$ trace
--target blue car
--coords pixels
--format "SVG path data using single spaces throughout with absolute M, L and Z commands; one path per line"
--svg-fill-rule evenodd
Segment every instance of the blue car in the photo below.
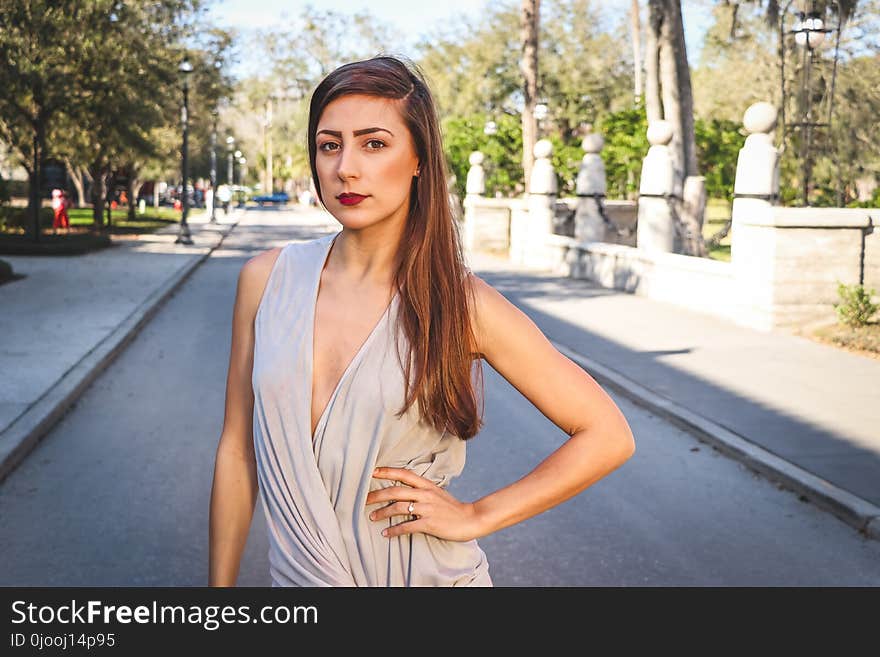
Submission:
M 275 193 L 253 196 L 252 200 L 258 203 L 261 207 L 265 204 L 273 204 L 286 205 L 289 200 L 288 194 L 284 192 L 279 192 Z

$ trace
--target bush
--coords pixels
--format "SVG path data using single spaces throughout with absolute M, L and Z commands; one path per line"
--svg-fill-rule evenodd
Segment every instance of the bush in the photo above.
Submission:
M 851 327 L 858 327 L 865 326 L 880 306 L 871 302 L 871 297 L 877 292 L 873 289 L 866 292 L 863 286 L 859 284 L 848 286 L 838 281 L 838 294 L 843 302 L 834 304 L 839 320 Z
M 11 199 L 11 192 L 9 184 L 0 174 L 0 205 L 5 205 L 9 203 Z
M 0 208 L 0 231 L 7 232 L 17 232 L 21 231 L 30 232 L 32 224 L 32 218 L 27 207 L 14 207 L 6 206 Z M 51 228 L 54 220 L 54 212 L 52 208 L 48 207 L 42 207 L 40 211 L 40 222 L 41 228 Z

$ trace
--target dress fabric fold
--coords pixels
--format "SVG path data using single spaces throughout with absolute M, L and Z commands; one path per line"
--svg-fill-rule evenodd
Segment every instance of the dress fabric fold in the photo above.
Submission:
M 254 396 L 253 435 L 260 495 L 267 523 L 271 586 L 394 586 L 492 586 L 487 557 L 476 541 L 450 541 L 419 532 L 389 538 L 381 535 L 382 529 L 410 518 L 401 515 L 379 521 L 370 520 L 369 513 L 388 503 L 365 504 L 369 491 L 400 483 L 371 477 L 376 466 L 406 468 L 444 487 L 464 469 L 467 443 L 448 432 L 441 433 L 420 419 L 415 403 L 399 418 L 405 392 L 405 378 L 398 355 L 407 354 L 404 332 L 396 330 L 397 294 L 338 381 L 312 437 L 310 432 L 314 314 L 321 274 L 337 231 L 311 241 L 286 243 L 276 259 L 256 313 L 252 381 Z

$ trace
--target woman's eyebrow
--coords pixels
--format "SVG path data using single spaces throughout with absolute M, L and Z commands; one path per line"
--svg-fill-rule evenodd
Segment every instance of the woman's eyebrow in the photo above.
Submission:
M 373 133 L 381 131 L 388 132 L 393 137 L 393 133 L 389 130 L 378 127 L 370 127 L 372 128 L 367 128 L 356 130 L 352 133 L 355 137 L 361 135 Z M 325 133 L 340 138 L 342 137 L 342 133 L 338 131 L 323 129 L 317 132 L 315 135 Z

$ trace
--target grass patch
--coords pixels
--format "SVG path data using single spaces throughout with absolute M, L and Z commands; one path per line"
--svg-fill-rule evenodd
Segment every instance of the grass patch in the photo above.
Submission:
M 118 209 L 112 213 L 112 225 L 103 227 L 106 233 L 113 235 L 125 235 L 151 233 L 180 221 L 180 213 L 171 208 L 161 207 L 159 208 L 150 208 L 142 215 L 136 215 L 135 221 L 128 221 L 127 209 Z M 31 232 L 31 220 L 26 208 L 18 208 L 2 207 L 0 211 L 0 236 L 23 236 Z M 68 212 L 70 227 L 69 232 L 65 229 L 59 229 L 58 235 L 92 232 L 94 228 L 92 208 L 70 208 Z M 54 235 L 56 230 L 52 228 L 53 222 L 53 210 L 48 207 L 42 207 L 40 221 L 42 235 Z
M 811 337 L 821 342 L 829 343 L 849 350 L 880 359 L 880 321 L 873 321 L 863 326 L 857 327 L 851 327 L 839 322 L 834 325 L 821 327 L 812 332 Z
M 703 226 L 703 237 L 707 240 L 723 228 L 730 217 L 731 207 L 730 203 L 724 199 L 709 199 L 707 203 Z M 717 245 L 710 249 L 708 254 L 710 258 L 721 261 L 730 262 L 731 256 L 731 233 L 729 232 Z
M 153 232 L 171 224 L 179 222 L 181 213 L 171 208 L 150 208 L 142 215 L 136 215 L 136 221 L 128 221 L 128 214 L 126 210 L 117 210 L 112 212 L 112 224 L 110 228 L 111 233 Z M 89 227 L 93 225 L 93 216 L 91 208 L 77 208 L 68 210 L 71 226 Z

